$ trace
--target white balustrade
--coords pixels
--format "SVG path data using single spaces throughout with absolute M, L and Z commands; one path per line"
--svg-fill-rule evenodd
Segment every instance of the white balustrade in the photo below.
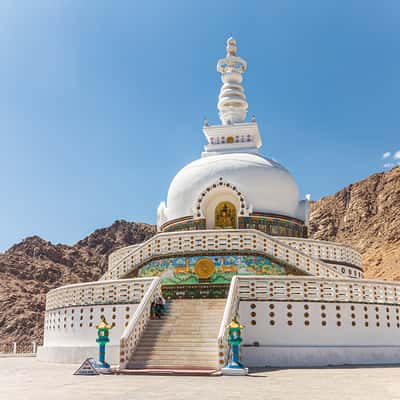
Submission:
M 219 251 L 248 252 L 255 252 L 267 256 L 280 259 L 284 262 L 301 270 L 306 274 L 330 278 L 343 277 L 341 273 L 335 271 L 332 267 L 320 260 L 316 256 L 312 256 L 281 242 L 281 240 L 256 230 L 249 229 L 233 230 L 212 230 L 160 233 L 134 248 L 116 263 L 113 268 L 106 272 L 101 279 L 117 279 L 124 277 L 138 269 L 142 265 L 155 257 L 179 254 L 185 255 Z
M 46 311 L 66 307 L 90 305 L 104 304 L 139 303 L 153 280 L 153 278 L 137 278 L 133 279 L 126 279 L 101 281 L 69 285 L 63 286 L 49 291 L 46 297 Z
M 273 237 L 283 243 L 304 253 L 312 257 L 327 260 L 341 262 L 353 265 L 357 267 L 361 267 L 361 254 L 347 245 L 338 244 L 333 242 L 310 239 L 287 237 Z
M 339 302 L 365 303 L 382 304 L 399 304 L 400 294 L 400 284 L 387 282 L 351 279 L 324 279 L 313 277 L 288 277 L 262 276 L 252 277 L 238 276 L 238 287 L 240 300 L 273 300 L 296 301 L 316 301 Z
M 151 305 L 155 299 L 161 295 L 161 279 L 157 277 L 152 279 L 151 283 L 135 313 L 123 333 L 120 340 L 120 368 L 122 369 L 126 368 L 146 327 L 151 315 Z
M 30 342 L 17 342 L 2 344 L 0 344 L 0 357 L 5 356 L 16 355 L 31 356 L 35 356 L 37 351 L 37 343 L 34 341 Z
M 108 269 L 112 269 L 118 261 L 127 256 L 131 254 L 134 249 L 140 245 L 141 244 L 134 244 L 136 245 L 127 246 L 117 250 L 111 253 L 108 258 Z

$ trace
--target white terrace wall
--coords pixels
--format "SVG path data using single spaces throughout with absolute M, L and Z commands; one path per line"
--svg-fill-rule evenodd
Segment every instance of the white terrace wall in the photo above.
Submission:
M 110 341 L 106 348 L 106 360 L 113 364 L 118 364 L 120 354 L 120 339 L 129 322 L 132 318 L 140 302 L 153 281 L 153 278 L 139 278 L 114 281 L 105 281 L 64 286 L 50 291 L 46 298 L 46 307 L 44 327 L 44 345 L 38 348 L 38 360 L 52 362 L 78 363 L 89 357 L 98 358 L 97 331 L 95 327 L 100 322 L 103 314 L 109 323 L 114 323 L 115 327 L 110 331 Z
M 241 301 L 239 307 L 240 322 L 246 327 L 243 332 L 242 360 L 246 366 L 257 367 L 289 367 L 318 366 L 352 364 L 373 364 L 400 363 L 400 336 L 399 307 L 390 305 L 343 303 L 268 301 Z
M 95 326 L 101 322 L 101 316 L 104 315 L 108 323 L 114 323 L 115 325 L 110 332 L 110 341 L 109 345 L 118 345 L 121 336 L 130 319 L 137 308 L 138 304 L 114 304 L 110 305 L 100 305 L 62 308 L 57 310 L 46 312 L 44 330 L 44 346 L 96 346 L 97 330 Z
M 239 303 L 238 312 L 240 321 L 245 327 L 243 334 L 242 359 L 245 365 L 251 367 L 295 367 L 352 364 L 377 364 L 400 363 L 400 285 L 392 283 L 350 279 L 337 279 L 331 280 L 308 277 L 291 278 L 259 277 L 237 277 Z

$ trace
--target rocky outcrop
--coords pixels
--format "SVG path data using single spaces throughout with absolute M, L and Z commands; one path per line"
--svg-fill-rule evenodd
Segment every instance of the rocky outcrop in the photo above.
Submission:
M 400 280 L 400 165 L 389 171 L 375 174 L 359 182 L 352 184 L 335 194 L 321 199 L 313 203 L 311 207 L 309 232 L 312 238 L 336 241 L 350 245 L 360 251 L 363 257 L 363 262 L 367 279 Z

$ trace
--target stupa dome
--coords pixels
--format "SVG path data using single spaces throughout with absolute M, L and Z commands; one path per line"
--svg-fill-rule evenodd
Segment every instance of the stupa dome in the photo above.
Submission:
M 237 190 L 244 199 L 248 209 L 252 212 L 258 212 L 298 218 L 299 191 L 296 183 L 290 172 L 277 162 L 256 154 L 244 153 L 233 153 L 229 154 L 220 154 L 202 158 L 192 162 L 179 171 L 170 184 L 167 199 L 167 220 L 172 220 L 192 215 L 196 212 L 196 203 L 204 191 L 216 184 L 218 188 L 220 182 L 228 183 Z

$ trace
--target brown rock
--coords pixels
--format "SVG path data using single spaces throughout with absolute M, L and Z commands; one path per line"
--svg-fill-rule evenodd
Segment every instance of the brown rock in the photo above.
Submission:
M 30 237 L 13 246 L 0 256 L 0 343 L 41 341 L 43 333 L 43 323 L 45 304 L 45 295 L 51 289 L 67 284 L 97 280 L 106 270 L 108 254 L 118 248 L 144 241 L 155 234 L 155 226 L 119 220 L 107 228 L 99 229 L 73 246 L 59 244 L 55 245 L 36 236 Z
M 350 245 L 357 249 L 362 254 L 366 277 L 371 279 L 400 280 L 400 165 L 386 172 L 375 174 L 359 182 L 350 185 L 334 195 L 325 197 L 313 203 L 311 207 L 309 231 L 311 238 L 336 241 Z

